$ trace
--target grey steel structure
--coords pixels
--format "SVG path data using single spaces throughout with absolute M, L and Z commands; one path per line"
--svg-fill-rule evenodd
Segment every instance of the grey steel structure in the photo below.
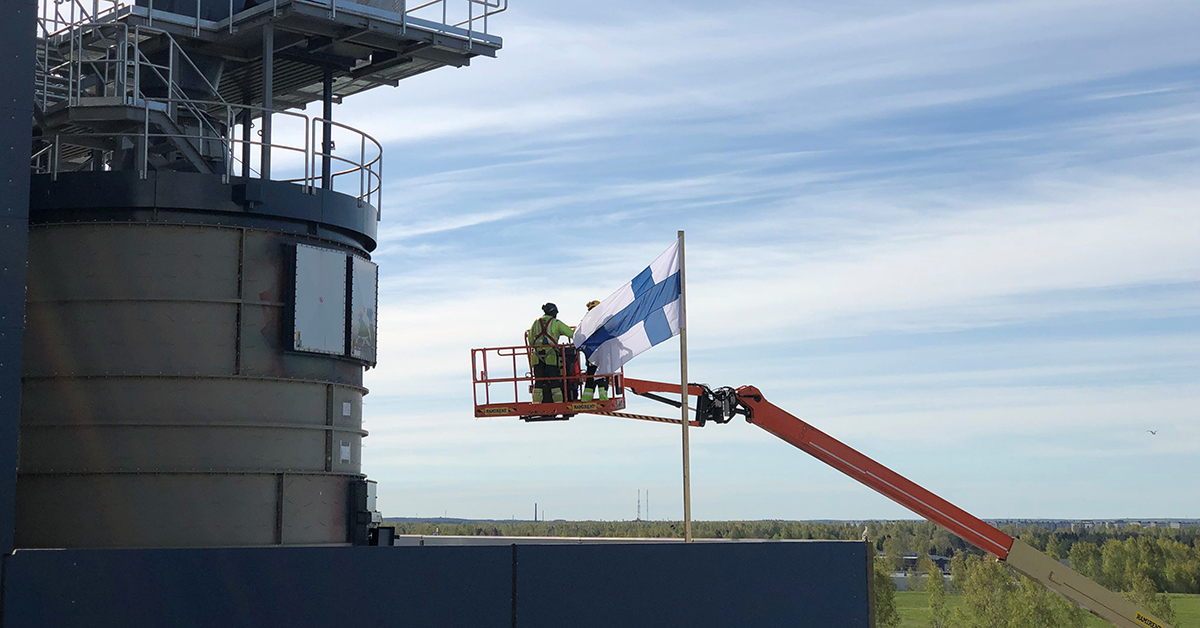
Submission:
M 196 547 L 365 543 L 374 517 L 371 488 L 361 472 L 363 369 L 373 361 L 374 290 L 351 297 L 350 287 L 374 284 L 368 261 L 380 216 L 382 147 L 368 135 L 332 119 L 332 104 L 346 96 L 445 65 L 465 66 L 474 55 L 494 55 L 502 42 L 486 32 L 487 17 L 505 8 L 493 0 L 442 0 L 420 5 L 340 0 L 193 1 L 50 2 L 40 5 L 36 48 L 28 270 L 15 534 L 17 548 Z M 346 338 L 317 353 L 308 347 L 296 309 L 310 307 Z M 319 251 L 335 270 L 316 283 L 296 263 L 298 251 Z M 349 338 L 351 301 L 357 309 L 356 338 Z M 321 101 L 320 116 L 294 110 Z

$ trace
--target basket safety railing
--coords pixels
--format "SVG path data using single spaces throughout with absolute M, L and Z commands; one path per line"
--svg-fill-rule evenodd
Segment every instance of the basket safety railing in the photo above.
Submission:
M 584 361 L 581 355 L 572 360 L 559 358 L 559 363 L 564 366 L 560 375 L 552 377 L 534 377 L 530 354 L 534 347 L 522 345 L 506 347 L 472 349 L 472 371 L 474 403 L 477 408 L 500 404 L 534 404 L 532 390 L 539 384 L 561 389 L 564 395 L 563 402 L 575 402 L 581 399 L 581 393 L 589 378 L 582 369 Z M 594 376 L 597 381 L 605 380 L 611 400 L 623 398 L 623 391 L 618 385 L 623 372 L 619 371 L 615 374 Z M 572 344 L 559 345 L 539 345 L 536 349 L 552 348 L 562 356 L 569 356 L 576 350 Z M 544 396 L 541 405 L 555 404 L 554 399 Z

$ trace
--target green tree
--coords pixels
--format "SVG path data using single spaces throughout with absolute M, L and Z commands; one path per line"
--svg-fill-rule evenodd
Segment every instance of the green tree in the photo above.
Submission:
M 1193 547 L 1174 539 L 1158 539 L 1167 557 L 1164 575 L 1167 581 L 1165 592 L 1184 593 L 1200 593 L 1200 546 Z
M 1014 594 L 1017 590 L 1017 584 L 1007 566 L 990 557 L 982 558 L 971 556 L 964 561 L 960 574 L 954 574 L 963 593 L 962 603 L 952 614 L 953 624 L 960 628 L 1009 628 L 1017 613 L 1014 602 Z
M 1112 539 L 1107 541 L 1100 547 L 1102 559 L 1102 573 L 1098 574 L 1101 584 L 1111 589 L 1121 591 L 1129 590 L 1129 577 L 1138 564 L 1137 547 L 1136 542 L 1133 538 L 1124 540 Z
M 877 628 L 895 628 L 900 625 L 901 619 L 896 606 L 896 586 L 892 579 L 887 565 L 878 556 L 874 563 L 873 573 L 874 577 L 874 587 L 876 622 Z
M 908 590 L 913 591 L 924 591 L 929 580 L 930 569 L 933 564 L 926 551 L 919 551 L 915 570 L 907 574 L 906 580 Z
M 1099 579 L 1103 574 L 1102 554 L 1098 546 L 1090 542 L 1081 542 L 1073 545 L 1069 552 L 1069 561 L 1072 568 L 1081 574 L 1090 578 Z
M 1024 577 L 1020 577 L 1018 590 L 1013 601 L 1013 609 L 1015 614 L 1012 625 L 1030 628 L 1083 628 L 1085 619 L 1082 610 L 1058 595 L 1050 591 L 1040 584 Z
M 1168 596 L 1158 591 L 1149 577 L 1143 571 L 1137 571 L 1130 577 L 1131 589 L 1125 596 L 1134 604 L 1159 619 L 1168 623 L 1174 623 L 1176 619 L 1175 612 Z
M 943 575 L 938 567 L 934 563 L 930 562 L 927 567 L 926 591 L 928 606 L 930 613 L 930 628 L 948 628 L 950 616 L 949 608 L 947 604 L 945 587 Z
M 1071 546 L 1070 542 L 1057 533 L 1053 533 L 1048 540 L 1046 548 L 1046 552 L 1051 558 L 1058 559 L 1069 558 L 1069 553 Z
M 961 585 L 966 578 L 967 564 L 967 560 L 971 555 L 964 553 L 958 553 L 951 559 L 951 590 L 961 595 L 962 591 Z
M 955 577 L 963 593 L 963 603 L 949 615 L 954 628 L 1084 628 L 1085 617 L 1082 610 L 1030 579 L 1015 576 L 1008 566 L 990 557 L 982 558 L 971 556 L 955 564 Z
M 898 572 L 904 570 L 904 562 L 903 555 L 906 550 L 906 545 L 895 535 L 887 537 L 884 541 L 882 548 L 887 567 L 894 572 Z
M 933 532 L 931 536 L 931 545 L 934 553 L 943 556 L 950 556 L 954 553 L 956 548 L 961 547 L 963 541 L 945 529 L 939 526 Z

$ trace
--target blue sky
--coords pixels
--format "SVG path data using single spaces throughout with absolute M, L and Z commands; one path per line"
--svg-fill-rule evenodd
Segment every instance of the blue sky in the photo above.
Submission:
M 469 348 L 516 344 L 545 301 L 558 303 L 568 324 L 581 319 L 586 301 L 611 294 L 669 245 L 677 229 L 687 230 L 690 371 L 695 382 L 759 386 L 772 401 L 981 517 L 1200 517 L 1200 65 L 1200 6 L 1194 0 L 1142 2 L 634 2 L 574 3 L 518 0 L 490 26 L 506 43 L 498 57 L 432 73 L 347 100 L 336 114 L 386 143 L 386 175 L 380 249 L 380 366 L 367 374 L 365 470 L 377 482 L 385 516 L 529 517 L 536 500 L 551 518 L 633 519 L 638 488 L 651 490 L 653 518 L 681 517 L 679 432 L 666 426 L 595 417 L 541 425 L 472 416 Z M 904 518 L 908 512 L 743 421 L 692 432 L 692 512 L 697 519 Z M 676 341 L 633 360 L 629 375 L 669 381 L 678 377 Z

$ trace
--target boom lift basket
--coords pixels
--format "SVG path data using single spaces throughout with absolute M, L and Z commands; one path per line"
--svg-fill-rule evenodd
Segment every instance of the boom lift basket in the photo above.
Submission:
M 474 412 L 476 417 L 495 417 L 516 416 L 528 421 L 564 420 L 581 413 L 602 413 L 620 411 L 626 407 L 621 372 L 595 377 L 607 381 L 608 400 L 583 401 L 583 391 L 588 377 L 581 368 L 582 357 L 572 344 L 551 346 L 558 353 L 560 365 L 564 367 L 560 375 L 552 378 L 534 377 L 531 363 L 529 346 L 518 346 L 472 349 Z M 542 403 L 534 403 L 532 391 L 536 385 L 548 385 L 562 391 L 563 401 L 555 404 L 550 395 L 544 395 Z

